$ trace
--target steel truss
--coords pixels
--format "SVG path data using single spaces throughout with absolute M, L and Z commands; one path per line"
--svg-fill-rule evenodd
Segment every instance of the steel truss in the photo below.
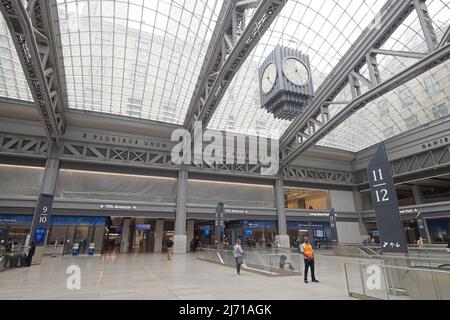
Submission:
M 444 146 L 436 149 L 425 151 L 420 153 L 407 156 L 403 158 L 397 159 L 390 162 L 391 171 L 394 177 L 398 177 L 422 172 L 428 170 L 434 170 L 447 167 L 450 165 L 450 146 Z M 360 170 L 355 173 L 355 180 L 356 184 L 368 184 L 367 170 Z
M 76 141 L 68 141 L 64 140 L 57 156 L 63 161 L 77 161 L 91 163 L 96 163 L 105 165 L 136 166 L 157 169 L 179 170 L 180 166 L 174 165 L 171 161 L 171 156 L 170 152 L 166 151 L 147 149 L 141 149 Z M 49 141 L 44 137 L 15 135 L 7 133 L 0 133 L 0 155 L 20 157 L 28 157 L 44 159 L 48 157 L 49 149 Z M 248 162 L 245 164 L 208 164 L 204 162 L 200 164 L 191 163 L 187 168 L 190 172 L 208 172 L 212 174 L 219 174 L 237 176 L 246 176 L 261 177 L 261 164 L 252 164 Z M 327 175 L 323 176 L 322 169 L 309 169 L 306 175 L 289 176 L 289 180 L 306 179 L 310 182 L 324 182 L 325 177 L 329 177 L 328 183 L 338 183 L 336 177 L 340 176 L 340 172 L 327 171 Z M 268 179 L 276 179 L 272 176 L 263 176 Z
M 59 144 L 63 133 L 65 129 L 64 114 L 65 96 L 61 91 L 63 87 L 58 67 L 55 42 L 50 7 L 51 1 L 37 0 L 28 0 L 28 7 L 26 8 L 21 0 L 0 0 L 0 10 L 3 15 L 11 35 L 23 69 L 26 77 L 35 103 L 40 113 L 48 138 Z
M 178 170 L 179 166 L 172 164 L 170 152 L 158 150 L 132 148 L 75 141 L 63 141 L 62 146 L 59 150 L 58 157 L 62 160 L 104 164 L 105 165 L 111 164 L 125 166 L 136 166 L 160 169 Z M 361 170 L 356 173 L 336 170 L 295 166 L 290 166 L 283 169 L 283 178 L 287 181 L 310 182 L 315 183 L 352 186 L 368 183 L 366 170 Z M 450 164 L 450 145 L 422 152 L 391 161 L 391 166 L 394 177 L 408 175 L 432 169 L 444 168 Z M 15 135 L 0 132 L 0 155 L 39 158 L 44 159 L 48 157 L 50 143 L 45 137 Z M 261 176 L 261 164 L 212 164 L 202 163 L 201 165 L 192 163 L 187 169 L 192 172 L 208 172 L 212 174 L 220 174 L 238 176 Z M 263 176 L 269 179 L 275 179 L 275 176 Z
M 280 139 L 281 161 L 281 168 L 285 167 L 300 154 L 321 139 L 354 113 L 376 99 L 449 59 L 450 55 L 450 44 L 448 44 L 448 35 L 443 38 L 444 43 L 438 44 L 424 0 L 390 0 L 380 13 L 380 28 L 368 28 L 355 43 L 356 45 L 351 49 L 323 83 L 307 111 L 294 121 Z M 380 50 L 380 48 L 410 14 L 413 10 L 417 10 L 429 51 L 427 55 L 411 52 L 404 52 Z M 421 59 L 415 64 L 387 80 L 382 80 L 378 69 L 377 54 L 387 54 Z M 327 110 L 329 106 L 347 84 L 350 84 L 352 95 L 352 101 L 342 103 L 347 105 L 332 118 Z M 360 75 L 359 70 L 367 63 L 370 79 Z M 366 93 L 361 92 L 361 82 L 370 89 Z
M 295 166 L 290 166 L 283 169 L 283 174 L 284 180 L 289 181 L 289 180 L 307 182 L 313 181 L 315 182 L 330 183 L 334 184 L 351 185 L 355 185 L 355 178 L 353 172 L 347 172 L 341 171 L 312 168 L 301 167 Z
M 183 125 L 192 132 L 195 121 L 201 121 L 204 129 L 206 128 L 223 96 L 232 80 L 245 60 L 282 9 L 287 0 L 265 0 L 257 1 L 243 0 L 239 1 L 232 0 L 225 1 L 221 10 L 220 17 L 213 34 L 201 72 Z M 245 10 L 256 7 L 257 8 L 251 20 L 246 24 L 245 17 Z

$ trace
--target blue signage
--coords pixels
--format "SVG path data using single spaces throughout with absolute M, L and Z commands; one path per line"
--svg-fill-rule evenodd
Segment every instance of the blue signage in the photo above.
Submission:
M 105 217 L 93 217 L 71 216 L 51 216 L 50 220 L 52 225 L 96 225 L 101 226 L 105 224 Z M 33 215 L 0 215 L 0 224 L 5 225 L 31 225 L 33 219 Z
M 135 229 L 138 230 L 149 230 L 151 229 L 151 225 L 149 224 L 137 224 L 136 226 L 135 224 Z
M 31 225 L 33 217 L 32 215 L 0 215 L 0 224 L 4 225 L 8 224 L 15 225 L 23 225 L 23 224 L 27 225 Z
M 45 237 L 45 233 L 46 229 L 43 227 L 35 229 L 35 233 L 34 241 L 36 244 L 37 245 L 43 245 L 44 243 Z

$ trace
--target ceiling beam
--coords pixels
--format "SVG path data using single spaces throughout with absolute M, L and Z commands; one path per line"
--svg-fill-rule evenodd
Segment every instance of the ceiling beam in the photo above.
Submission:
M 201 121 L 205 130 L 229 85 L 243 63 L 284 6 L 287 0 L 238 1 L 231 0 L 225 1 L 221 11 L 219 20 L 214 31 L 207 53 L 185 120 L 184 126 L 192 132 L 195 121 Z M 244 10 L 258 5 L 251 20 L 246 24 Z
M 55 44 L 55 39 L 53 31 L 52 16 L 49 9 L 50 1 L 38 0 L 29 0 L 27 9 L 21 0 L 0 0 L 0 10 L 3 15 L 9 30 L 31 92 L 35 104 L 38 108 L 48 139 L 59 145 L 65 128 L 64 113 L 65 108 L 64 104 L 66 96 L 61 94 L 62 84 L 54 48 Z
M 305 112 L 295 119 L 284 133 L 280 139 L 281 160 L 284 165 L 289 164 L 288 158 L 292 159 L 299 154 L 299 150 L 301 143 L 305 138 L 305 133 L 309 136 L 318 129 L 318 125 L 313 123 L 318 120 L 325 124 L 329 119 L 328 106 L 329 102 L 334 100 L 349 82 L 351 72 L 358 72 L 366 63 L 368 64 L 372 82 L 377 86 L 381 81 L 377 67 L 376 60 L 376 56 L 369 54 L 372 50 L 381 48 L 382 46 L 391 36 L 403 22 L 414 10 L 414 6 L 411 0 L 388 0 L 379 13 L 373 24 L 367 28 L 355 42 L 355 43 L 344 56 L 340 62 L 330 73 L 318 89 L 313 100 Z
M 294 149 L 287 156 L 282 158 L 280 167 L 285 167 L 301 153 L 320 140 L 358 110 L 362 108 L 372 101 L 395 89 L 409 81 L 426 72 L 440 64 L 450 59 L 450 44 L 447 45 L 437 50 L 413 65 L 402 71 L 396 75 L 357 97 L 332 118 L 322 123 L 322 125 L 306 132 L 302 132 L 298 139 Z

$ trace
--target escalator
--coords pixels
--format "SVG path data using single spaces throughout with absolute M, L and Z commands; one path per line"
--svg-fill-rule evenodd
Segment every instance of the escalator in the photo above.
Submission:
M 364 246 L 358 248 L 366 255 L 369 256 L 376 256 L 379 254 L 372 249 L 367 247 L 362 247 Z

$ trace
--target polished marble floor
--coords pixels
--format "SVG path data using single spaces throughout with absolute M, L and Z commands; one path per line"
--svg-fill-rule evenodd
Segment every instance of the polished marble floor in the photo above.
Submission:
M 244 271 L 239 277 L 233 268 L 198 260 L 193 254 L 175 255 L 171 261 L 167 260 L 165 255 L 157 254 L 132 254 L 92 257 L 44 257 L 42 263 L 28 268 L 8 270 L 0 273 L 0 299 L 190 299 L 194 300 L 201 299 L 257 299 L 349 299 L 347 292 L 344 269 L 344 263 L 349 258 L 319 255 L 316 259 L 317 270 L 316 274 L 321 283 L 304 284 L 302 276 L 270 277 Z M 68 277 L 67 268 L 72 265 L 78 266 L 81 273 L 81 289 L 69 290 L 66 284 Z

